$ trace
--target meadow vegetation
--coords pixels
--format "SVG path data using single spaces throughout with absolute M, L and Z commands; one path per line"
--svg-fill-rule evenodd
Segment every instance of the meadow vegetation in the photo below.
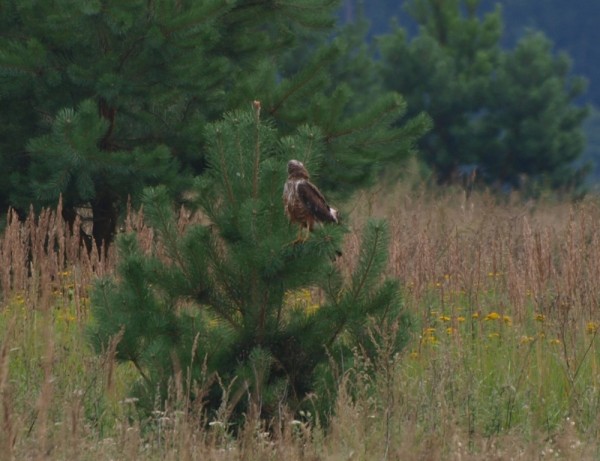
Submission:
M 397 323 L 365 325 L 380 351 L 374 363 L 364 351 L 356 350 L 352 368 L 336 370 L 339 389 L 330 421 L 321 421 L 309 410 L 294 415 L 284 407 L 267 423 L 248 410 L 242 427 L 231 427 L 227 402 L 215 413 L 206 412 L 198 405 L 187 405 L 184 383 L 174 377 L 167 402 L 158 402 L 152 415 L 139 412 L 129 390 L 140 375 L 134 367 L 114 361 L 118 335 L 102 354 L 93 353 L 88 336 L 91 323 L 89 291 L 97 277 L 113 272 L 118 256 L 111 249 L 102 261 L 94 251 L 88 255 L 56 211 L 47 210 L 22 222 L 10 213 L 0 244 L 0 451 L 5 459 L 107 460 L 118 459 L 180 460 L 243 460 L 501 459 L 596 459 L 600 454 L 600 395 L 600 311 L 600 202 L 593 197 L 576 203 L 547 200 L 523 201 L 518 196 L 501 199 L 482 193 L 397 188 L 392 192 L 371 191 L 357 198 L 345 213 L 351 226 L 341 258 L 335 262 L 349 275 L 356 262 L 362 226 L 368 216 L 387 217 L 391 231 L 388 275 L 400 279 L 404 304 L 411 317 L 411 338 L 400 354 L 393 347 Z M 140 211 L 130 210 L 121 232 L 136 232 L 141 248 L 149 248 L 154 236 Z M 304 290 L 287 295 L 290 308 L 305 308 L 307 316 L 319 308 L 319 292 Z M 203 218 L 181 211 L 180 229 Z

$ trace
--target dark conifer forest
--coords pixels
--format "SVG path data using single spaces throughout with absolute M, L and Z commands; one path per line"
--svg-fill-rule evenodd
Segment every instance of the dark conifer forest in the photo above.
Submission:
M 597 132 L 600 128 L 600 117 L 596 109 L 600 106 L 600 49 L 597 45 L 600 41 L 600 28 L 596 25 L 600 14 L 600 3 L 594 0 L 575 0 L 567 4 L 561 0 L 482 0 L 471 4 L 480 3 L 479 13 L 484 14 L 500 8 L 503 26 L 500 42 L 504 48 L 510 49 L 525 35 L 534 31 L 542 32 L 552 43 L 552 52 L 567 54 L 572 63 L 572 72 L 586 79 L 586 90 L 577 99 L 577 103 L 581 105 L 590 104 L 593 108 L 584 126 L 586 143 L 580 163 L 588 162 L 590 169 L 587 179 L 588 183 L 597 183 L 600 179 L 600 149 Z M 411 34 L 417 34 L 418 26 L 410 12 L 411 1 L 377 0 L 370 1 L 346 0 L 341 9 L 340 18 L 342 22 L 354 21 L 364 13 L 370 24 L 369 37 L 375 37 L 389 33 L 391 23 L 398 23 Z

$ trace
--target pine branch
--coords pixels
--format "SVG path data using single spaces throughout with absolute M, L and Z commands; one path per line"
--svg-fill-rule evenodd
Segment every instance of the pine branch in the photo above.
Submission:
M 209 24 L 227 12 L 231 7 L 225 2 L 217 0 L 211 3 L 206 1 L 197 3 L 192 3 L 193 8 L 185 14 L 177 15 L 161 28 L 164 35 L 168 38 L 175 34 L 183 31 L 196 30 Z
M 186 271 L 186 265 L 181 256 L 178 243 L 179 239 L 174 224 L 175 220 L 168 201 L 168 196 L 164 186 L 146 189 L 143 193 L 142 201 L 146 207 L 146 212 L 152 226 L 157 229 L 170 256 L 176 263 L 182 271 Z
M 346 123 L 346 127 L 336 132 L 326 134 L 327 141 L 352 134 L 358 132 L 368 132 L 372 130 L 395 113 L 398 118 L 405 110 L 406 104 L 398 94 L 386 106 L 383 110 L 374 107 L 371 112 L 367 114 L 362 114 L 356 117 L 352 120 Z M 364 120 L 368 120 L 367 124 Z
M 228 199 L 231 205 L 236 205 L 236 200 L 229 179 L 228 171 L 227 170 L 225 150 L 223 143 L 222 135 L 222 131 L 219 127 L 215 131 L 217 138 L 217 151 L 220 164 L 220 167 Z
M 386 260 L 385 248 L 380 248 L 387 240 L 385 225 L 383 221 L 377 222 L 371 219 L 367 224 L 361 247 L 358 266 L 353 276 L 352 293 L 354 298 L 358 299 L 368 280 L 374 276 L 373 272 L 377 270 L 377 265 L 381 266 Z M 372 251 L 368 252 L 370 247 Z M 365 248 L 368 244 L 369 248 Z
M 149 387 L 150 386 L 152 385 L 152 381 L 150 379 L 145 373 L 141 367 L 136 359 L 132 358 L 130 358 L 131 363 L 132 362 L 136 369 Z
M 254 156 L 253 179 L 253 196 L 256 200 L 258 197 L 259 172 L 260 156 L 261 153 L 260 148 L 260 115 L 261 105 L 260 101 L 256 100 L 253 103 L 254 116 L 255 120 L 254 125 L 254 134 L 255 138 L 254 143 Z
M 339 53 L 338 49 L 333 46 L 323 52 L 322 55 L 317 57 L 316 61 L 307 66 L 299 75 L 295 76 L 292 80 L 287 82 L 288 88 L 275 104 L 270 107 L 269 112 L 271 116 L 275 116 L 286 101 L 306 86 L 316 77 L 320 75 L 335 55 Z

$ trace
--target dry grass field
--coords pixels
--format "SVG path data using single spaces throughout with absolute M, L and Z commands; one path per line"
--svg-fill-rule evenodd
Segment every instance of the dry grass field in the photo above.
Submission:
M 11 217 L 0 242 L 0 459 L 105 460 L 468 460 L 597 459 L 600 455 L 600 341 L 600 202 L 591 198 L 578 203 L 539 201 L 499 200 L 481 193 L 467 197 L 461 192 L 396 191 L 391 194 L 365 194 L 347 214 L 351 228 L 340 264 L 353 267 L 362 222 L 368 214 L 388 218 L 392 232 L 388 273 L 401 280 L 405 305 L 413 320 L 411 339 L 402 353 L 390 352 L 388 326 L 372 326 L 383 357 L 375 364 L 357 355 L 357 368 L 346 371 L 341 379 L 334 417 L 326 429 L 311 414 L 295 415 L 282 412 L 270 433 L 250 414 L 235 438 L 219 414 L 199 418 L 177 405 L 177 392 L 148 419 L 141 417 L 126 390 L 138 377 L 134 369 L 115 362 L 111 347 L 99 356 L 92 352 L 85 337 L 90 321 L 88 291 L 96 276 L 112 272 L 117 255 L 110 253 L 105 262 L 84 253 L 56 212 L 46 211 L 22 223 Z M 142 215 L 131 212 L 124 228 L 137 230 L 142 244 L 150 242 L 153 232 L 144 226 Z

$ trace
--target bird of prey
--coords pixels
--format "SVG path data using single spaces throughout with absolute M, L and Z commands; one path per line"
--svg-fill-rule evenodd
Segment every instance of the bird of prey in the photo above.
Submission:
M 309 174 L 303 163 L 297 160 L 290 160 L 287 165 L 288 173 L 287 181 L 285 182 L 283 194 L 284 210 L 290 222 L 300 225 L 299 235 L 297 241 L 303 241 L 302 232 L 305 229 L 312 231 L 316 223 L 339 223 L 339 214 L 337 210 L 329 206 L 323 195 L 315 185 L 311 183 Z

